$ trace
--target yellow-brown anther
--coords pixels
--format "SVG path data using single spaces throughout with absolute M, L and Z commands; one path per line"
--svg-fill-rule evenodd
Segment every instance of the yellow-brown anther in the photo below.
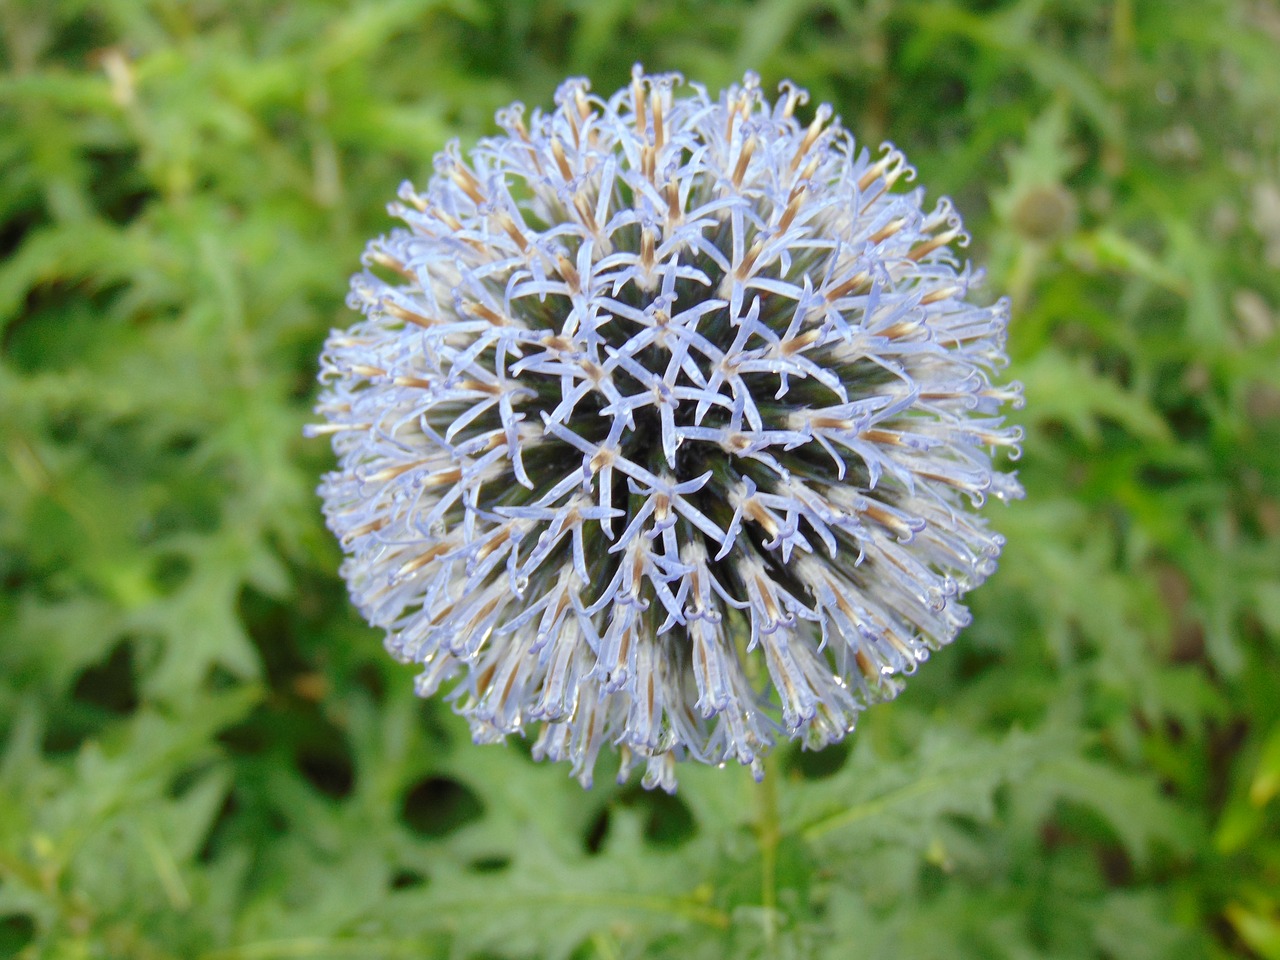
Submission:
M 342 543 L 348 544 L 360 537 L 380 530 L 387 525 L 389 521 L 384 517 L 379 517 L 348 530 L 342 537 Z
M 879 680 L 879 672 L 870 659 L 861 648 L 855 654 L 855 659 L 858 669 L 867 680 Z
M 500 396 L 504 391 L 501 385 L 468 378 L 463 380 L 459 383 L 459 387 L 464 390 L 475 392 L 483 393 L 490 396 Z
M 790 165 L 790 170 L 793 174 L 799 167 L 800 163 L 822 133 L 825 119 L 821 112 L 812 121 L 794 155 Z
M 1012 447 L 1018 445 L 1018 438 L 981 429 L 973 431 L 975 434 L 984 445 L 991 446 L 1007 446 Z
M 945 484 L 959 490 L 970 491 L 972 487 L 959 478 L 938 472 L 932 471 L 917 470 L 916 475 L 922 478 Z
M 579 193 L 574 196 L 574 205 L 583 223 L 592 234 L 599 235 L 600 230 L 590 204 L 587 199 L 583 194 Z
M 642 138 L 646 137 L 647 118 L 644 92 L 640 76 L 633 76 L 632 87 L 635 126 L 637 135 Z
M 868 442 L 891 446 L 901 446 L 903 442 L 900 433 L 874 428 L 869 428 L 860 432 L 859 436 Z
M 577 270 L 569 259 L 563 254 L 557 254 L 557 269 L 572 294 L 577 294 L 581 292 L 581 277 Z
M 858 191 L 864 191 L 872 184 L 881 177 L 897 157 L 896 152 L 891 151 L 875 163 L 869 166 L 857 182 Z
M 650 229 L 642 227 L 641 232 L 641 248 L 640 263 L 643 270 L 647 273 L 651 271 L 655 264 L 655 246 L 653 233 Z
M 448 485 L 456 483 L 460 481 L 462 477 L 462 471 L 460 467 L 454 467 L 433 472 L 424 478 L 424 485 L 431 487 Z
M 474 634 L 481 624 L 497 607 L 503 599 L 501 595 L 495 595 L 479 608 L 461 632 L 464 636 Z M 493 551 L 491 549 L 487 554 L 485 549 L 491 545 L 487 544 L 477 552 L 478 559 L 483 559 Z M 482 645 L 489 635 L 487 631 L 481 638 L 477 645 Z M 500 544 L 492 546 L 496 549 Z
M 493 450 L 501 446 L 505 446 L 507 441 L 504 433 L 494 433 L 487 441 L 484 446 L 485 451 Z
M 566 153 L 563 145 L 558 138 L 552 138 L 551 143 L 551 149 L 558 168 L 563 179 L 567 182 L 573 180 L 573 174 L 568 162 Z
M 799 181 L 807 181 L 812 179 L 815 175 L 819 166 L 823 159 L 821 153 L 811 157 L 804 167 L 799 173 L 797 179 Z
M 382 301 L 382 307 L 385 312 L 405 322 L 426 328 L 432 325 L 430 318 L 402 306 L 389 299 Z
M 750 274 L 764 247 L 764 240 L 758 237 L 753 242 L 751 246 L 744 255 L 742 260 L 735 271 L 735 277 L 739 280 L 745 280 Z
M 900 231 L 905 222 L 902 218 L 892 220 L 879 230 L 868 238 L 870 243 L 877 244 Z
M 958 231 L 951 229 L 943 232 L 913 247 L 907 255 L 909 259 L 917 262 L 934 250 L 948 244 L 958 235 Z
M 878 332 L 878 335 L 893 340 L 899 339 L 920 329 L 921 325 L 918 321 L 906 320 L 908 321 L 899 321 L 892 325 Z
M 656 149 L 652 146 L 646 145 L 641 147 L 641 173 L 653 184 L 656 178 Z
M 820 338 L 822 331 L 816 328 L 811 328 L 790 339 L 783 340 L 778 347 L 783 356 L 791 356 L 803 350 L 814 343 Z
M 959 288 L 952 286 L 948 287 L 942 287 L 932 291 L 921 298 L 920 305 L 929 305 L 950 298 L 959 292 Z
M 365 478 L 367 482 L 378 483 L 394 479 L 429 462 L 424 459 L 410 462 L 392 465 L 384 468 L 369 475 Z
M 726 114 L 726 123 L 724 137 L 726 144 L 732 143 L 733 129 L 738 116 L 738 99 L 732 95 L 728 98 L 725 112 Z
M 369 254 L 369 259 L 377 265 L 390 270 L 413 282 L 417 281 L 416 275 L 404 264 L 383 251 L 376 251 Z
M 798 87 L 788 85 L 786 91 L 786 97 L 782 112 L 783 117 L 789 119 L 794 115 L 795 108 L 801 100 L 801 92 Z
M 886 638 L 895 649 L 905 657 L 911 660 L 915 660 L 915 654 L 897 631 L 890 627 L 885 627 L 884 634 Z
M 654 89 L 651 98 L 651 108 L 654 120 L 654 145 L 655 151 L 661 151 L 665 142 L 665 118 L 663 110 L 662 93 L 660 89 Z
M 742 145 L 739 157 L 731 178 L 735 187 L 740 187 L 756 146 L 756 137 L 751 134 Z
M 829 303 L 848 295 L 861 293 L 870 289 L 871 283 L 869 274 L 863 271 L 840 284 L 828 290 L 825 294 L 825 298 Z
M 847 418 L 839 418 L 826 415 L 818 415 L 810 418 L 810 424 L 814 429 L 825 430 L 837 430 L 841 431 L 850 430 L 853 424 L 851 420 Z
M 889 530 L 901 538 L 911 533 L 910 527 L 898 517 L 889 512 L 874 502 L 870 502 L 863 510 L 863 514 L 881 526 Z
M 789 201 L 777 226 L 780 231 L 786 231 L 792 224 L 803 202 L 807 189 L 802 183 L 792 190 Z
M 462 162 L 454 165 L 451 174 L 452 181 L 477 205 L 482 205 L 486 203 L 487 199 L 481 188 L 481 184 L 467 167 Z
M 847 598 L 848 586 L 838 578 L 828 573 L 824 578 L 827 584 L 831 589 L 838 607 L 844 615 L 856 622 L 858 619 L 857 612 Z
M 422 378 L 402 375 L 394 378 L 393 383 L 398 386 L 421 389 L 431 389 L 437 386 L 436 382 L 431 380 Z
M 781 610 L 778 606 L 772 590 L 772 584 L 757 573 L 753 576 L 758 590 L 759 590 L 762 602 L 770 619 L 776 622 L 783 619 Z
M 529 245 L 523 234 L 511 216 L 505 212 L 500 212 L 495 216 L 500 227 L 516 244 L 522 253 L 527 252 Z
M 481 562 L 497 550 L 509 540 L 513 532 L 513 525 L 509 523 L 503 526 L 495 535 L 486 541 L 476 552 L 476 562 Z
M 566 352 L 574 350 L 574 343 L 570 338 L 557 335 L 548 335 L 542 339 L 541 343 L 549 349 L 555 350 L 559 352 Z
M 477 693 L 482 696 L 487 694 L 498 666 L 501 661 L 495 659 L 476 675 L 475 685 Z
M 596 473 L 607 466 L 611 466 L 615 461 L 616 457 L 613 451 L 607 448 L 600 448 L 592 457 L 589 463 L 589 468 L 592 473 Z
M 449 551 L 455 545 L 445 541 L 436 544 L 401 565 L 394 574 L 394 579 L 400 579 L 426 566 L 436 559 Z
M 367 337 L 360 337 L 340 336 L 329 342 L 333 345 L 343 348 L 358 348 L 371 346 L 375 341 Z
M 428 206 L 423 210 L 445 225 L 448 229 L 454 233 L 460 233 L 464 231 L 464 225 L 454 216 L 447 211 L 434 206 Z
M 508 319 L 504 317 L 483 303 L 477 302 L 473 302 L 466 304 L 463 308 L 463 312 L 474 317 L 484 319 L 497 326 L 505 326 L 509 324 Z
M 679 223 L 683 216 L 683 210 L 680 202 L 679 191 L 679 185 L 674 181 L 670 181 L 665 185 L 664 192 L 667 203 L 668 222 L 674 225 Z
M 654 515 L 655 519 L 659 522 L 665 521 L 670 515 L 671 500 L 669 495 L 665 493 L 656 493 L 654 500 L 655 504 Z
M 309 434 L 314 436 L 335 434 L 344 432 L 365 431 L 371 428 L 372 424 L 365 422 L 357 423 L 330 423 L 315 425 L 309 428 Z
M 757 523 L 772 537 L 776 537 L 779 531 L 777 524 L 769 513 L 755 498 L 751 497 L 743 501 L 742 505 L 744 514 L 750 519 Z

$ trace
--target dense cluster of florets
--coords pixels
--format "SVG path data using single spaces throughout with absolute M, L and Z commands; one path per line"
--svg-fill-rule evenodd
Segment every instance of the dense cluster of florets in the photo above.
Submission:
M 624 777 L 637 759 L 646 764 L 644 785 L 673 789 L 676 759 L 758 765 L 780 734 L 817 747 L 843 738 L 867 704 L 894 695 L 907 674 L 969 621 L 959 598 L 993 571 L 1002 541 L 973 513 L 985 498 L 1021 495 L 1013 475 L 992 469 L 991 452 L 1019 441 L 998 413 L 1019 391 L 996 384 L 1008 307 L 968 302 L 976 278 L 950 248 L 966 236 L 947 200 L 925 213 L 921 191 L 892 192 L 914 173 L 896 149 L 860 150 L 824 104 L 807 125 L 794 117 L 806 94 L 785 83 L 771 105 L 751 75 L 713 101 L 702 87 L 636 71 L 630 87 L 602 100 L 580 79 L 563 84 L 551 113 L 499 112 L 505 135 L 484 141 L 466 158 L 451 144 L 424 193 L 404 185 L 390 211 L 407 225 L 371 243 L 349 298 L 364 320 L 330 337 L 323 358 L 321 412 L 340 462 L 320 487 L 329 523 L 348 553 L 343 572 L 355 601 L 397 657 L 423 666 L 417 689 L 427 697 L 444 685 L 479 742 L 536 729 L 536 756 L 567 761 L 588 785 L 603 743 L 619 747 Z

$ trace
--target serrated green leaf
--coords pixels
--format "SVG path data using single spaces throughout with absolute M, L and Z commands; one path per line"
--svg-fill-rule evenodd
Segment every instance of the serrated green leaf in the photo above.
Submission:
M 1177 854 L 1185 854 L 1194 849 L 1201 831 L 1192 818 L 1180 807 L 1163 796 L 1151 779 L 1123 771 L 1114 766 L 1078 756 L 1060 759 L 1045 765 L 1036 785 L 1054 799 L 1071 801 L 1100 815 L 1131 857 L 1141 865 L 1149 861 L 1156 847 L 1162 846 Z
M 859 741 L 841 773 L 797 795 L 794 805 L 784 813 L 783 823 L 812 843 L 833 842 L 842 844 L 895 843 L 925 846 L 936 823 L 947 816 L 960 815 L 988 821 L 994 814 L 994 794 L 1003 784 L 1022 776 L 1035 765 L 1056 755 L 1063 747 L 1052 738 L 1038 737 L 1015 731 L 1001 741 L 960 741 L 941 732 L 930 732 L 908 764 L 885 764 L 866 741 Z

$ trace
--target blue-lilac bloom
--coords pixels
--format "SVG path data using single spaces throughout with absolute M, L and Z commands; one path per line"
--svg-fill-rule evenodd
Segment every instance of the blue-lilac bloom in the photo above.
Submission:
M 1002 406 L 1021 403 L 1018 384 L 999 385 L 1008 302 L 984 306 L 968 300 L 980 277 L 954 255 L 968 238 L 947 199 L 925 212 L 922 191 L 893 192 L 915 173 L 896 148 L 860 149 L 825 104 L 807 125 L 794 116 L 808 95 L 787 82 L 771 105 L 752 74 L 716 98 L 675 75 L 647 76 L 637 66 L 630 86 L 603 100 L 581 79 L 564 83 L 549 114 L 512 105 L 496 117 L 505 135 L 483 141 L 467 158 L 450 143 L 424 193 L 405 183 L 389 211 L 406 225 L 370 243 L 348 301 L 364 318 L 326 343 L 317 434 L 331 434 L 340 465 L 320 486 L 328 521 L 348 554 L 342 570 L 356 604 L 399 659 L 421 665 L 417 691 L 430 697 L 444 685 L 480 743 L 536 729 L 535 756 L 566 761 L 588 786 L 604 743 L 617 745 L 623 778 L 642 761 L 644 786 L 674 790 L 676 761 L 739 762 L 755 770 L 780 736 L 817 748 L 843 738 L 866 705 L 896 695 L 906 675 L 970 621 L 960 598 L 992 573 L 1003 542 L 974 512 L 986 499 L 1021 496 L 1014 474 L 993 468 L 996 447 L 1017 454 L 1020 431 L 1001 422 Z

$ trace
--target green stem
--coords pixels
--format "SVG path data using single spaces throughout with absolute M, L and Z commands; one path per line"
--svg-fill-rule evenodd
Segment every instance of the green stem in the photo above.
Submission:
M 776 954 L 777 932 L 777 851 L 781 836 L 777 789 L 780 772 L 775 756 L 772 752 L 765 760 L 765 774 L 762 781 L 756 786 L 756 795 L 758 816 L 756 826 L 761 862 L 761 901 L 766 947 L 770 956 Z

